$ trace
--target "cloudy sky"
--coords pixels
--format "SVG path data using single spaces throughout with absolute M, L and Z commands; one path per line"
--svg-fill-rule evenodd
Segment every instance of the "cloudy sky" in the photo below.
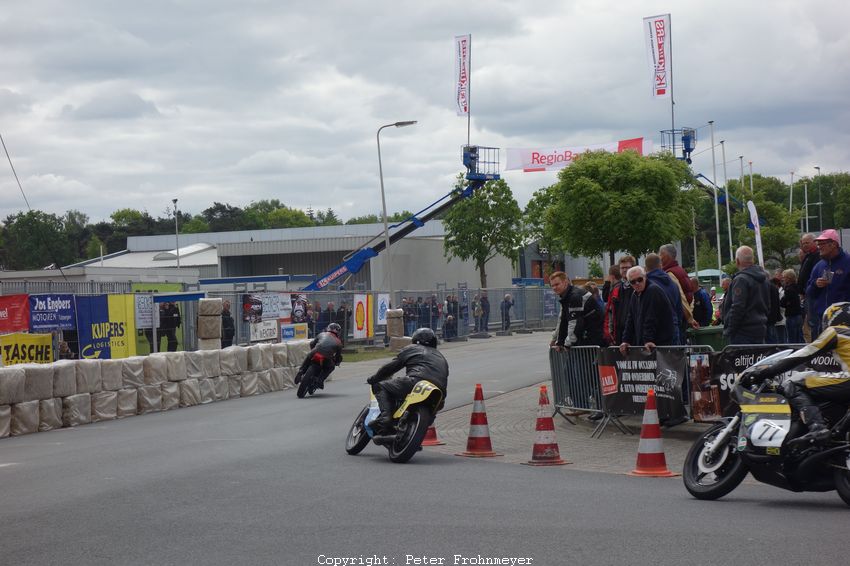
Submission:
M 442 1 L 241 1 L 199 0 L 124 2 L 101 0 L 5 2 L 0 19 L 0 130 L 31 206 L 54 214 L 77 208 L 97 222 L 123 206 L 142 209 L 160 217 L 177 197 L 180 209 L 197 214 L 217 201 L 239 206 L 273 197 L 294 208 L 334 209 L 343 218 L 381 211 L 375 132 L 380 125 L 402 120 L 419 120 L 415 127 L 385 130 L 380 134 L 388 210 L 418 210 L 448 192 L 461 167 L 460 148 L 466 142 L 467 124 L 453 107 L 453 36 L 472 33 L 472 143 L 503 148 L 568 146 L 602 143 L 641 136 L 660 141 L 658 131 L 670 127 L 670 101 L 652 101 L 641 17 L 672 12 L 676 124 L 700 128 L 694 170 L 712 176 L 708 121 L 715 120 L 715 141 L 725 140 L 729 177 L 740 174 L 738 156 L 743 154 L 755 172 L 789 181 L 792 169 L 798 176 L 850 169 L 850 33 L 850 4 L 842 1 L 693 1 L 685 3 L 609 0 L 462 3 Z M 536 188 L 553 183 L 556 173 L 505 172 L 504 176 L 522 206 Z M 26 207 L 2 154 L 0 219 Z M 722 182 L 722 162 L 717 152 L 717 178 Z

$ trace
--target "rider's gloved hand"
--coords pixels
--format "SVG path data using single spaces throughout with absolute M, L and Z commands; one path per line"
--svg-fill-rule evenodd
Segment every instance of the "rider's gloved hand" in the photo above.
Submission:
M 758 385 L 767 379 L 774 376 L 775 372 L 772 367 L 768 365 L 749 369 L 740 377 L 741 383 L 744 387 L 749 387 L 754 384 Z
M 369 385 L 373 385 L 379 382 L 380 381 L 378 378 L 377 374 L 368 378 L 366 381 Z

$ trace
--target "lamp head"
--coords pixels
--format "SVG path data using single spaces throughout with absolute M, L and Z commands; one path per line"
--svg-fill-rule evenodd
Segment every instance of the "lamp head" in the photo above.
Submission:
M 178 200 L 179 199 L 175 198 L 173 200 L 172 198 L 172 202 L 175 206 L 177 204 Z
M 399 127 L 404 127 L 413 125 L 417 124 L 417 121 L 413 120 L 415 121 L 401 121 L 394 123 L 394 126 L 398 128 Z

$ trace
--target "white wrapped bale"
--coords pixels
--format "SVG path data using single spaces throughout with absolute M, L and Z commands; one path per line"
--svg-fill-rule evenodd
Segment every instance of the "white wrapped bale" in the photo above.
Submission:
M 118 391 L 118 405 L 117 416 L 119 419 L 131 416 L 135 416 L 138 412 L 138 390 L 134 388 L 132 389 L 122 389 Z
M 52 363 L 48 364 L 25 364 L 21 366 L 24 370 L 25 374 L 25 401 L 44 400 L 53 398 L 53 376 L 54 372 Z
M 277 344 L 260 344 L 259 346 L 261 354 L 261 370 L 268 370 L 274 367 L 274 351 L 273 347 Z
M 258 393 L 258 374 L 255 372 L 248 372 L 242 375 L 242 383 L 241 396 L 243 397 L 257 395 Z
M 164 382 L 160 385 L 162 396 L 162 410 L 166 411 L 178 408 L 180 403 L 180 393 L 179 382 Z
M 200 396 L 200 404 L 206 404 L 214 402 L 216 398 L 213 381 L 212 377 L 211 379 L 203 379 L 199 380 Z
M 26 397 L 26 378 L 24 369 L 20 367 L 11 366 L 9 367 L 0 367 L 0 405 L 9 405 L 24 402 Z
M 167 359 L 165 353 L 155 353 L 148 356 L 144 357 L 143 365 L 144 371 L 144 385 L 158 385 L 167 380 Z
M 271 348 L 273 355 L 273 367 L 287 367 L 288 363 L 288 349 L 286 343 L 282 342 L 283 343 L 277 343 L 271 344 Z
M 214 339 L 220 342 L 221 334 L 222 320 L 220 315 L 212 316 L 202 316 L 198 316 L 197 336 L 201 339 Z
M 228 398 L 231 399 L 239 398 L 241 396 L 242 380 L 242 375 L 236 375 L 234 376 L 228 376 Z
M 117 391 L 102 391 L 91 395 L 91 418 L 92 422 L 97 422 L 117 419 L 118 401 L 118 395 Z
M 90 423 L 91 421 L 91 395 L 87 393 L 82 393 L 63 398 L 63 427 L 73 427 Z
M 203 369 L 204 377 L 207 378 L 217 377 L 221 375 L 220 356 L 220 350 L 210 350 L 208 351 L 203 351 L 202 353 Z
M 181 381 L 187 379 L 187 370 L 188 370 L 184 352 L 169 352 L 163 354 L 166 359 L 166 376 L 168 381 Z
M 39 399 L 15 404 L 11 406 L 12 419 L 11 420 L 11 436 L 18 436 L 37 432 L 39 423 Z
M 156 385 L 145 385 L 137 388 L 138 396 L 138 414 L 141 415 L 149 413 L 162 411 L 162 399 L 161 384 Z
M 255 372 L 262 369 L 262 354 L 259 345 L 254 345 L 246 347 L 247 354 L 248 366 L 247 371 Z
M 269 393 L 273 390 L 271 381 L 270 370 L 265 370 L 257 372 L 258 390 L 258 394 L 265 394 Z
M 41 400 L 39 403 L 39 421 L 38 430 L 41 432 L 62 428 L 62 420 L 63 406 L 61 398 L 51 398 L 53 399 Z
M 102 391 L 117 391 L 123 387 L 123 360 L 119 359 L 103 359 L 101 363 Z
M 11 405 L 0 405 L 0 438 L 4 438 L 10 436 L 11 428 Z
M 222 298 L 203 298 L 198 301 L 198 314 L 202 316 L 216 316 L 220 318 L 223 308 L 223 302 Z
M 123 389 L 136 389 L 145 385 L 144 378 L 144 364 L 145 356 L 136 356 L 122 359 L 122 367 Z
M 227 400 L 229 397 L 229 378 L 226 376 L 219 376 L 221 377 L 211 379 L 212 382 L 216 400 L 219 401 Z
M 284 382 L 284 389 L 293 388 L 295 387 L 294 379 L 297 372 L 297 368 L 293 368 L 284 368 L 283 376 Z
M 293 368 L 273 368 L 269 370 L 272 383 L 272 389 L 275 391 L 283 390 L 294 387 L 294 376 L 297 371 Z
M 185 352 L 184 359 L 186 367 L 187 378 L 196 379 L 204 378 L 203 365 L 203 353 L 199 351 L 192 351 L 190 352 Z
M 227 376 L 240 374 L 247 370 L 247 352 L 244 347 L 233 346 L 220 350 L 220 365 L 221 375 Z M 244 366 L 240 362 L 240 358 L 244 358 L 245 363 Z
M 76 361 L 76 390 L 78 394 L 85 393 L 95 393 L 102 390 L 101 359 L 82 359 Z
M 219 350 L 221 347 L 221 342 L 220 338 L 198 338 L 198 350 L 206 351 Z
M 310 351 L 310 340 L 297 340 L 286 342 L 288 351 L 288 363 L 290 367 L 299 367 Z
M 54 398 L 64 398 L 76 394 L 76 362 L 72 360 L 61 360 L 52 364 L 54 372 L 53 385 L 53 394 Z
M 180 407 L 188 407 L 198 405 L 200 402 L 200 389 L 199 380 L 193 379 L 187 379 L 179 383 L 180 393 Z

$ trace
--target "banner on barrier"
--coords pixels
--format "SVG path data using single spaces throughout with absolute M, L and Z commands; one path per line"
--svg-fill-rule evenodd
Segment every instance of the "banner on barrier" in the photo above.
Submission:
M 618 348 L 601 348 L 597 362 L 600 384 L 606 411 L 613 414 L 639 414 L 643 412 L 648 389 L 653 388 L 656 394 L 658 414 L 660 419 L 676 419 L 686 415 L 682 396 L 682 388 L 687 362 L 683 349 L 665 350 L 657 349 L 650 352 L 636 348 L 630 349 L 627 355 L 623 356 Z
M 72 330 L 76 328 L 76 319 L 74 303 L 74 296 L 70 294 L 35 294 L 29 295 L 30 327 L 30 332 L 50 332 L 58 330 Z
M 6 333 L 25 332 L 29 331 L 29 302 L 27 294 L 19 294 L 15 295 L 0 296 L 0 334 Z
M 377 301 L 378 307 L 377 318 L 376 325 L 387 325 L 387 312 L 390 307 L 390 301 L 389 294 L 379 293 L 381 294 L 377 294 Z
M 250 323 L 250 341 L 253 342 L 276 340 L 279 338 L 278 327 L 278 320 L 261 320 L 263 321 Z
M 27 363 L 53 363 L 52 334 L 32 334 L 14 333 L 0 336 L 0 349 L 2 349 L 2 360 L 4 366 Z
M 115 359 L 129 357 L 136 354 L 135 330 L 135 296 L 128 294 L 112 295 L 75 296 L 80 357 L 85 358 Z
M 356 339 L 364 339 L 374 337 L 372 302 L 371 295 L 367 294 L 354 295 L 354 326 L 353 337 Z
M 264 320 L 281 319 L 288 321 L 294 315 L 295 301 L 296 296 L 289 293 L 269 292 L 260 293 L 242 294 L 242 319 L 246 322 L 256 323 Z
M 280 335 L 281 341 L 288 341 L 306 339 L 308 338 L 308 327 L 306 323 L 300 323 L 292 324 L 284 323 L 280 325 Z

